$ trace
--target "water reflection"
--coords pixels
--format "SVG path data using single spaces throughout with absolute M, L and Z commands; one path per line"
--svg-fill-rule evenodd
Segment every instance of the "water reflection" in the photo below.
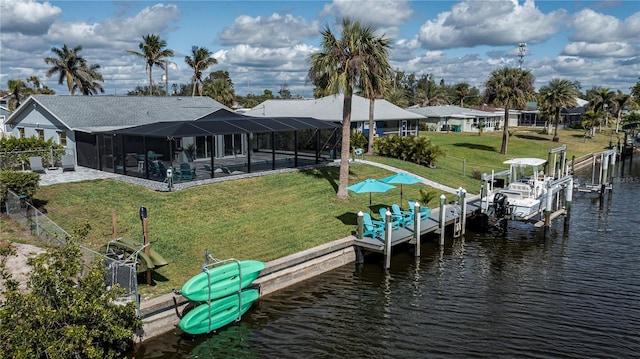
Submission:
M 370 256 L 364 265 L 351 264 L 263 298 L 237 323 L 206 336 L 193 338 L 169 334 L 140 347 L 134 358 L 342 358 L 418 357 L 511 358 L 518 357 L 585 358 L 635 357 L 640 351 L 640 272 L 637 267 L 640 253 L 637 237 L 640 221 L 635 208 L 640 201 L 640 184 L 628 181 L 615 184 L 613 192 L 601 201 L 598 195 L 574 193 L 568 231 L 562 220 L 554 221 L 546 239 L 542 229 L 519 223 L 511 223 L 504 234 L 467 232 L 464 237 L 447 240 L 442 248 L 432 241 L 423 242 L 421 256 L 416 259 L 410 247 L 394 252 L 390 269 L 384 271 L 381 257 Z M 638 166 L 629 167 L 629 176 L 638 176 Z

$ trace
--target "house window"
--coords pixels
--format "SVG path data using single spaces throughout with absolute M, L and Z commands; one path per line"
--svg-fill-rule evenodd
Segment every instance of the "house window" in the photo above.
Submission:
M 36 129 L 38 139 L 45 141 L 44 140 L 44 130 L 42 129 Z
M 58 132 L 58 141 L 60 145 L 65 146 L 67 145 L 67 141 L 66 132 L 60 131 L 62 132 Z
M 21 128 L 18 128 L 19 133 L 19 137 L 22 138 L 26 137 L 25 136 L 25 131 L 24 127 L 19 127 Z

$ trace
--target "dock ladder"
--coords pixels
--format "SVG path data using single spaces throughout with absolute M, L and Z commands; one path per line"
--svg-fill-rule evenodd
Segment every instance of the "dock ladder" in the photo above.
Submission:
M 211 283 L 210 273 L 210 269 L 219 266 L 232 262 L 236 263 L 238 267 L 238 289 L 237 293 L 238 299 L 238 317 L 234 320 L 237 322 L 241 320 L 242 314 L 242 270 L 240 261 L 238 259 L 232 258 L 222 260 L 217 258 L 214 258 L 209 251 L 210 250 L 205 250 L 205 262 L 202 267 L 202 271 L 207 273 L 207 283 Z M 211 311 L 211 305 L 212 299 L 211 286 L 207 289 L 209 290 L 207 304 L 209 307 L 209 314 Z M 212 329 L 212 322 L 210 314 L 209 316 L 208 331 L 210 332 L 216 329 Z

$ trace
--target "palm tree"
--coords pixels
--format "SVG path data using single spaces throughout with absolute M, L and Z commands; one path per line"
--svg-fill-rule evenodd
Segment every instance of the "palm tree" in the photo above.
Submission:
M 19 107 L 21 103 L 21 98 L 25 97 L 29 92 L 30 89 L 27 87 L 24 81 L 17 79 L 15 80 L 9 80 L 7 83 L 11 98 L 10 96 L 8 103 L 8 108 L 9 112 L 13 111 Z
M 71 50 L 65 43 L 61 49 L 54 47 L 50 50 L 58 57 L 48 57 L 44 59 L 45 63 L 54 66 L 47 71 L 46 77 L 50 77 L 57 73 L 59 74 L 58 81 L 60 85 L 66 82 L 70 95 L 74 95 L 76 89 L 80 90 L 84 95 L 98 90 L 95 89 L 100 89 L 104 92 L 102 85 L 98 84 L 97 81 L 104 81 L 102 76 L 98 71 L 100 65 L 88 65 L 85 59 L 78 53 L 82 50 L 82 46 L 76 46 Z
M 205 80 L 203 84 L 203 91 L 205 95 L 210 97 L 228 107 L 232 107 L 234 103 L 235 99 L 235 92 L 231 81 L 223 78 L 211 78 L 211 76 Z
M 560 112 L 563 107 L 577 107 L 577 102 L 578 90 L 574 84 L 570 80 L 554 78 L 549 83 L 549 84 L 540 88 L 540 97 L 544 105 L 552 109 L 554 116 L 554 131 L 553 142 L 559 142 L 558 132 L 558 128 L 560 120 Z
M 621 119 L 621 115 L 626 105 L 631 105 L 633 102 L 633 97 L 628 94 L 624 94 L 622 91 L 618 90 L 614 99 L 617 114 L 616 119 L 616 134 L 619 130 L 619 126 Z
M 399 107 L 405 108 L 409 105 L 409 101 L 407 98 L 406 91 L 402 88 L 392 88 L 388 93 L 386 97 L 386 101 L 387 100 L 395 105 Z
M 166 48 L 167 44 L 165 40 L 161 40 L 159 36 L 154 34 L 142 35 L 143 41 L 139 43 L 139 47 L 140 51 L 131 50 L 127 50 L 127 52 L 144 59 L 146 63 L 145 67 L 145 71 L 148 71 L 149 75 L 149 94 L 151 97 L 152 93 L 153 84 L 152 71 L 153 67 L 156 66 L 164 70 L 166 65 L 165 59 L 174 55 L 174 51 Z
M 470 94 L 470 90 L 469 85 L 468 83 L 461 82 L 463 83 L 458 83 L 454 86 L 456 98 L 460 99 L 460 106 L 464 108 L 464 99 Z
M 374 110 L 376 97 L 383 97 L 389 87 L 392 70 L 388 62 L 388 55 L 387 51 L 390 41 L 387 39 L 379 38 L 375 40 L 382 42 L 378 45 L 384 50 L 377 54 L 373 54 L 380 57 L 379 59 L 374 59 L 373 63 L 377 67 L 364 66 L 363 73 L 360 78 L 360 82 L 359 86 L 362 90 L 364 96 L 368 98 L 370 102 L 369 107 L 369 128 L 367 154 L 372 155 L 374 144 Z
M 342 31 L 340 39 L 336 38 L 328 26 L 321 32 L 322 36 L 321 51 L 311 55 L 309 60 L 311 65 L 308 76 L 316 86 L 322 85 L 323 92 L 333 94 L 343 91 L 343 122 L 340 172 L 337 197 L 344 199 L 348 198 L 349 151 L 350 147 L 351 113 L 352 99 L 354 88 L 366 74 L 382 74 L 376 69 L 382 69 L 387 62 L 387 50 L 389 46 L 388 40 L 374 36 L 374 29 L 368 26 L 364 26 L 358 21 L 352 21 L 346 18 L 342 21 Z
M 492 72 L 489 79 L 485 84 L 485 89 L 484 96 L 488 103 L 498 106 L 502 106 L 504 110 L 504 121 L 501 151 L 501 155 L 506 155 L 509 135 L 508 129 L 509 119 L 509 109 L 523 109 L 528 101 L 534 98 L 534 77 L 530 71 L 517 68 L 509 68 L 505 67 Z
M 192 46 L 192 56 L 185 56 L 185 63 L 195 71 L 192 77 L 193 88 L 192 91 L 192 96 L 195 96 L 196 86 L 199 92 L 200 96 L 202 96 L 202 87 L 197 84 L 203 83 L 202 72 L 211 66 L 218 63 L 216 59 L 212 57 L 212 53 L 206 48 L 202 47 Z
M 587 96 L 589 100 L 588 107 L 592 109 L 596 113 L 603 113 L 605 118 L 604 121 L 605 126 L 608 126 L 609 113 L 615 108 L 616 104 L 615 99 L 616 93 L 607 88 L 599 87 L 601 88 L 594 88 L 587 91 Z

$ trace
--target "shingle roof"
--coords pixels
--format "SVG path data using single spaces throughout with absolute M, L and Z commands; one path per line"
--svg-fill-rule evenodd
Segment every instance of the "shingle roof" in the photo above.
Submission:
M 431 118 L 436 117 L 438 118 L 443 117 L 474 118 L 477 117 L 494 117 L 497 115 L 492 112 L 481 111 L 473 109 L 452 105 L 446 105 L 444 106 L 431 106 L 415 108 L 410 108 L 409 111 Z
M 311 117 L 322 120 L 337 122 L 342 122 L 342 117 L 343 103 L 344 95 L 327 96 L 322 98 L 309 100 L 268 100 L 246 112 L 244 115 L 258 117 Z M 405 110 L 382 99 L 377 99 L 374 104 L 374 119 L 378 121 L 391 120 L 422 119 L 424 116 Z M 351 122 L 369 121 L 369 100 L 359 96 L 354 95 L 352 99 L 352 107 Z
M 178 97 L 118 96 L 67 96 L 45 95 L 33 95 L 26 101 L 30 101 L 29 105 L 41 106 L 69 128 L 73 130 L 90 131 L 114 129 L 158 122 L 194 120 L 226 107 L 218 102 L 208 97 Z

